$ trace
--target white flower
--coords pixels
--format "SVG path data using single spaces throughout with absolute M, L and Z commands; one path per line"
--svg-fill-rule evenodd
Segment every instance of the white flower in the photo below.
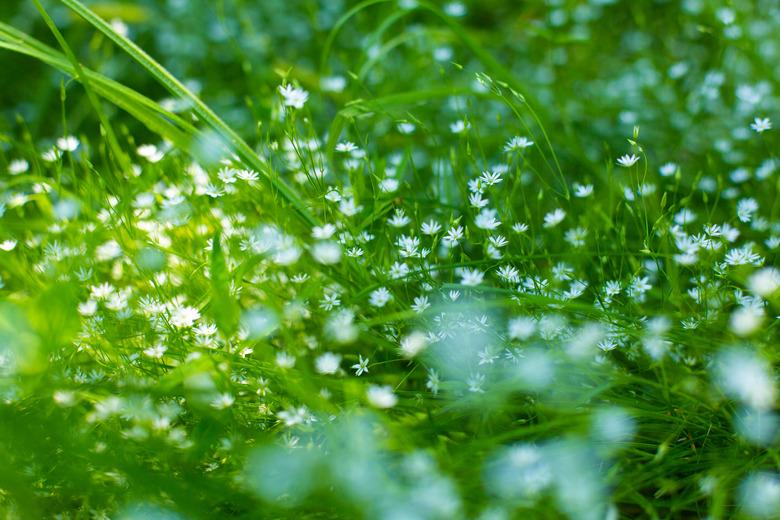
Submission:
M 332 224 L 328 223 L 321 226 L 315 226 L 312 230 L 311 236 L 316 239 L 325 240 L 331 238 L 336 231 L 336 227 Z
M 381 287 L 371 292 L 369 299 L 369 303 L 373 306 L 378 307 L 383 307 L 392 299 L 392 295 L 386 287 Z
M 504 152 L 509 152 L 522 150 L 531 146 L 535 143 L 534 142 L 525 137 L 515 136 L 508 140 L 504 147 Z
M 743 337 L 751 335 L 759 329 L 763 321 L 764 317 L 763 309 L 750 306 L 746 307 L 739 307 L 733 312 L 730 318 L 730 329 L 736 334 Z
M 617 161 L 618 165 L 625 167 L 631 167 L 639 161 L 639 157 L 634 154 L 627 154 L 618 158 Z
M 232 168 L 222 168 L 218 171 L 217 176 L 223 183 L 228 184 L 232 184 L 236 182 L 236 171 Z
M 487 230 L 491 230 L 495 229 L 501 225 L 501 222 L 496 219 L 497 211 L 493 209 L 484 208 L 475 219 L 475 224 L 478 228 Z
M 403 209 L 399 208 L 395 210 L 393 217 L 392 217 L 387 220 L 388 224 L 393 227 L 400 228 L 405 226 L 409 224 L 411 220 L 405 213 Z
M 529 227 L 526 223 L 518 222 L 514 224 L 513 223 L 512 230 L 515 232 L 519 234 L 526 232 L 529 228 Z
M 421 227 L 421 233 L 427 235 L 433 235 L 439 232 L 443 228 L 437 221 L 430 220 L 423 223 Z
M 767 362 L 752 352 L 746 350 L 732 349 L 719 354 L 716 372 L 719 382 L 725 393 L 741 401 L 748 406 L 757 409 L 769 409 L 775 404 L 776 390 L 770 368 Z
M 342 92 L 346 86 L 347 82 L 346 78 L 342 76 L 329 76 L 327 77 L 322 77 L 320 81 L 320 85 L 321 89 L 325 92 Z
M 370 385 L 367 391 L 367 400 L 373 407 L 384 409 L 391 408 L 397 404 L 398 398 L 393 392 L 392 387 L 388 386 Z
M 56 143 L 58 148 L 62 151 L 66 151 L 71 152 L 75 151 L 79 146 L 79 141 L 76 137 L 71 135 L 72 136 L 67 136 L 58 138 Z
M 510 339 L 526 340 L 532 336 L 536 329 L 536 323 L 532 318 L 526 317 L 518 317 L 510 320 L 508 326 L 508 334 Z
M 41 155 L 42 160 L 50 163 L 56 161 L 61 157 L 61 153 L 56 147 L 52 147 L 51 149 L 44 151 Z
M 296 361 L 295 357 L 283 351 L 281 351 L 276 354 L 275 359 L 275 364 L 281 368 L 286 369 L 293 368 Z
M 563 209 L 559 208 L 551 212 L 547 213 L 544 217 L 544 228 L 551 228 L 559 224 L 566 216 L 566 213 Z
M 114 240 L 109 240 L 96 248 L 95 253 L 95 258 L 99 261 L 108 261 L 116 258 L 120 256 L 122 252 L 120 245 Z
M 756 200 L 752 198 L 746 198 L 738 201 L 737 208 L 737 216 L 741 222 L 750 222 L 754 213 L 758 210 L 759 206 Z
M 450 248 L 458 244 L 460 240 L 462 240 L 464 235 L 464 231 L 462 226 L 456 226 L 449 229 L 446 234 L 442 239 L 443 246 Z
M 463 269 L 460 271 L 461 281 L 461 285 L 472 286 L 476 286 L 482 283 L 484 277 L 484 273 L 476 269 Z
M 90 316 L 94 315 L 97 310 L 97 301 L 90 299 L 85 302 L 79 303 L 78 306 L 78 311 L 81 315 L 86 316 Z
M 574 195 L 579 198 L 584 198 L 589 197 L 593 193 L 594 187 L 590 184 L 586 185 L 582 185 L 578 183 L 574 183 L 573 188 L 574 186 Z
M 313 258 L 320 264 L 329 265 L 338 263 L 341 258 L 341 247 L 336 242 L 328 241 L 323 241 L 313 245 L 311 252 Z
M 501 171 L 495 171 L 487 170 L 482 173 L 480 178 L 483 183 L 488 186 L 492 186 L 498 184 L 502 182 Z
M 227 393 L 222 393 L 216 398 L 212 401 L 211 406 L 217 409 L 225 409 L 231 407 L 235 401 L 235 398 L 231 394 Z
M 680 167 L 676 163 L 668 162 L 663 165 L 659 168 L 659 172 L 661 176 L 666 177 L 672 176 L 678 169 Z
M 458 120 L 450 124 L 450 131 L 455 134 L 459 134 L 463 133 L 470 128 L 471 124 L 463 120 Z
M 10 162 L 8 169 L 9 175 L 16 175 L 27 172 L 29 169 L 29 162 L 23 159 L 18 159 Z
M 428 341 L 426 336 L 423 332 L 415 331 L 401 339 L 400 349 L 403 356 L 407 358 L 413 358 L 428 346 Z
M 755 294 L 766 297 L 773 295 L 780 287 L 780 271 L 773 267 L 767 267 L 759 270 L 752 274 L 748 280 L 748 287 Z
M 772 124 L 769 118 L 760 118 L 756 117 L 753 123 L 750 124 L 750 128 L 756 132 L 761 133 L 772 128 Z
M 1 242 L 0 243 L 0 250 L 6 251 L 7 252 L 12 250 L 16 247 L 17 243 L 17 241 L 12 239 L 8 239 Z
M 424 296 L 419 296 L 414 298 L 414 302 L 411 309 L 417 313 L 421 313 L 425 311 L 425 310 L 431 306 L 428 300 L 428 297 L 423 295 Z
M 170 322 L 174 327 L 181 328 L 190 328 L 201 316 L 199 312 L 196 308 L 189 306 L 183 306 L 181 305 L 176 307 L 171 311 Z
M 368 370 L 369 358 L 363 358 L 362 355 L 359 355 L 359 361 L 351 367 L 355 370 L 356 376 L 360 376 L 364 373 L 366 373 L 370 370 Z
M 145 355 L 149 357 L 154 359 L 158 359 L 162 358 L 164 354 L 167 350 L 167 347 L 161 344 L 159 344 L 148 348 L 143 351 Z
M 399 186 L 399 182 L 397 179 L 390 177 L 384 179 L 380 182 L 378 186 L 380 190 L 385 193 L 392 193 L 396 191 Z
M 348 153 L 356 150 L 359 148 L 355 144 L 349 141 L 340 142 L 336 145 L 335 150 L 339 152 Z
M 276 414 L 278 418 L 284 422 L 286 426 L 290 427 L 310 421 L 311 417 L 305 405 L 297 408 L 290 407 Z
M 302 109 L 308 98 L 308 92 L 302 89 L 296 88 L 289 84 L 278 87 L 284 101 L 284 105 L 298 109 Z
M 158 149 L 155 145 L 151 144 L 145 144 L 138 147 L 137 150 L 138 155 L 145 158 L 148 162 L 154 163 L 158 162 L 164 157 L 164 153 Z
M 400 133 L 403 134 L 407 135 L 412 133 L 416 129 L 416 125 L 413 124 L 408 122 L 401 122 L 397 124 L 397 128 Z
M 340 355 L 331 352 L 327 352 L 317 357 L 315 364 L 315 368 L 318 373 L 323 374 L 335 374 L 339 369 L 341 359 Z

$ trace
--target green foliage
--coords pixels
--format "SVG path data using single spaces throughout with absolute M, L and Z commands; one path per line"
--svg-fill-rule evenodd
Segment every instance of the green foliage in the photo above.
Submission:
M 6 0 L 0 13 L 0 67 L 9 72 L 0 83 L 0 518 L 32 518 L 447 518 L 777 518 L 780 514 L 780 416 L 777 409 L 780 217 L 777 144 L 780 9 L 770 0 L 628 2 L 619 0 L 473 1 L 157 0 Z

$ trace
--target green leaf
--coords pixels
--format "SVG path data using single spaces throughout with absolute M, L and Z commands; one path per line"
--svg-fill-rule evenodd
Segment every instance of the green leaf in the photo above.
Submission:
M 212 295 L 209 308 L 218 328 L 225 338 L 231 337 L 238 328 L 240 317 L 240 308 L 237 302 L 230 294 L 230 277 L 223 252 L 221 247 L 219 234 L 215 234 L 212 241 L 211 268 Z
M 277 191 L 295 210 L 297 215 L 310 225 L 316 225 L 320 222 L 308 209 L 299 195 L 281 179 L 274 175 L 267 164 L 262 161 L 248 144 L 199 98 L 188 89 L 166 69 L 128 38 L 114 30 L 111 25 L 86 6 L 77 0 L 62 0 L 63 3 L 115 43 L 135 61 L 151 74 L 159 83 L 175 96 L 189 101 L 195 114 L 207 125 L 213 129 L 223 140 L 227 151 L 233 152 L 249 165 L 262 174 L 271 187 Z

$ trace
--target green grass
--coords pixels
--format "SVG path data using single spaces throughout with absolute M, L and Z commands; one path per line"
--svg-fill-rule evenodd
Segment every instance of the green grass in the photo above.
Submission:
M 93 2 L 12 2 L 0 19 L 0 64 L 14 71 L 0 87 L 0 507 L 1 518 L 585 518 L 777 518 L 780 514 L 777 393 L 780 222 L 777 171 L 777 42 L 772 30 L 780 15 L 772 2 L 627 3 L 618 1 L 434 3 L 419 1 L 313 2 Z

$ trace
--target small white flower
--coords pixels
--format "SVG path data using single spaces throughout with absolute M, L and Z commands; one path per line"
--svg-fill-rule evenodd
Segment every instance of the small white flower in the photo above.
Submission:
M 748 280 L 748 287 L 755 294 L 766 297 L 773 295 L 780 287 L 780 271 L 773 267 L 767 267 L 759 270 L 752 274 Z
M 460 271 L 461 281 L 461 285 L 472 286 L 476 286 L 483 282 L 484 277 L 484 273 L 476 269 L 463 269 Z
M 78 311 L 81 315 L 86 316 L 90 316 L 94 315 L 97 310 L 97 301 L 90 299 L 85 302 L 79 303 L 78 306 Z
M 27 160 L 21 159 L 17 159 L 10 162 L 8 169 L 9 175 L 16 175 L 27 172 L 29 169 L 29 164 Z
M 593 194 L 594 188 L 591 184 L 586 185 L 582 185 L 578 183 L 574 183 L 573 188 L 574 186 L 574 195 L 579 198 L 584 198 L 588 197 Z
M 475 224 L 478 228 L 488 230 L 493 230 L 500 226 L 501 222 L 496 219 L 497 211 L 493 209 L 484 208 L 475 219 Z
M 625 167 L 631 167 L 639 161 L 639 157 L 634 154 L 627 154 L 618 158 L 617 161 L 618 165 Z
M 426 309 L 430 307 L 430 304 L 427 296 L 419 296 L 414 298 L 414 302 L 411 309 L 417 313 L 423 313 Z
M 170 322 L 174 327 L 181 328 L 190 328 L 201 316 L 199 312 L 196 308 L 189 306 L 177 306 L 171 311 Z
M 551 228 L 559 224 L 566 216 L 566 213 L 563 209 L 559 208 L 551 212 L 547 213 L 544 217 L 544 228 Z
M 535 143 L 534 142 L 525 137 L 515 136 L 508 140 L 504 147 L 504 152 L 510 152 L 522 150 L 531 146 Z
M 281 351 L 276 354 L 275 358 L 275 362 L 278 367 L 285 369 L 293 368 L 296 361 L 295 357 L 283 351 Z
M 216 398 L 212 401 L 211 406 L 217 409 L 224 409 L 228 408 L 234 404 L 235 398 L 231 394 L 227 393 L 222 393 Z
M 57 148 L 62 151 L 73 152 L 79 147 L 80 143 L 76 137 L 71 135 L 63 137 L 57 139 Z
M 415 331 L 401 339 L 400 349 L 403 356 L 407 358 L 413 358 L 425 349 L 428 345 L 428 341 L 426 336 L 423 332 Z
M 356 150 L 359 148 L 355 144 L 349 141 L 344 142 L 338 142 L 335 148 L 337 152 L 348 153 Z
M 373 406 L 377 408 L 384 409 L 391 408 L 397 404 L 398 398 L 393 392 L 392 387 L 388 386 L 370 385 L 367 391 L 367 401 Z
M 461 134 L 468 130 L 471 125 L 467 122 L 463 120 L 458 120 L 450 124 L 450 131 L 455 134 Z
M 7 252 L 12 250 L 15 249 L 16 245 L 17 245 L 17 241 L 12 239 L 8 239 L 1 242 L 0 243 L 0 250 L 6 251 Z
M 423 223 L 421 227 L 421 233 L 427 235 L 433 235 L 439 232 L 443 228 L 437 221 L 430 220 Z
M 317 357 L 315 364 L 315 368 L 318 373 L 323 374 L 334 374 L 339 370 L 341 359 L 340 355 L 331 352 L 327 352 Z
M 387 288 L 381 287 L 371 292 L 369 299 L 369 303 L 373 306 L 378 307 L 383 307 L 392 299 L 392 295 Z
M 164 354 L 167 350 L 167 347 L 161 344 L 159 344 L 148 348 L 143 351 L 145 355 L 149 357 L 154 359 L 158 359 L 162 358 Z
M 311 252 L 313 258 L 319 263 L 325 265 L 330 265 L 338 263 L 341 259 L 341 247 L 336 242 L 330 241 L 323 241 L 313 245 Z
M 326 240 L 332 237 L 336 231 L 336 227 L 332 224 L 328 223 L 321 226 L 315 226 L 312 230 L 311 236 L 316 239 L 322 240 Z
M 510 320 L 508 326 L 508 334 L 510 339 L 526 340 L 532 336 L 536 330 L 536 323 L 531 317 L 518 317 Z
M 750 128 L 756 132 L 761 133 L 772 128 L 772 124 L 769 118 L 760 118 L 756 117 L 753 123 L 750 124 Z
M 146 144 L 138 147 L 137 150 L 138 155 L 145 158 L 148 161 L 152 163 L 157 163 L 164 157 L 164 153 L 158 149 L 155 145 L 151 144 Z
M 296 88 L 289 84 L 278 87 L 284 101 L 284 105 L 298 109 L 302 109 L 308 98 L 308 92 L 300 88 Z
M 347 80 L 342 76 L 331 76 L 327 77 L 322 77 L 320 81 L 320 85 L 321 89 L 325 92 L 334 92 L 338 93 L 343 91 L 347 84 Z
M 359 361 L 351 367 L 355 370 L 356 376 L 360 376 L 364 373 L 368 373 L 368 369 L 369 359 L 367 358 L 363 358 L 362 355 L 359 355 Z
M 413 133 L 417 126 L 412 123 L 406 122 L 401 122 L 397 124 L 397 128 L 400 133 L 403 134 L 407 135 Z
M 659 172 L 661 176 L 666 177 L 673 176 L 679 167 L 676 163 L 668 162 L 663 165 L 659 168 Z

